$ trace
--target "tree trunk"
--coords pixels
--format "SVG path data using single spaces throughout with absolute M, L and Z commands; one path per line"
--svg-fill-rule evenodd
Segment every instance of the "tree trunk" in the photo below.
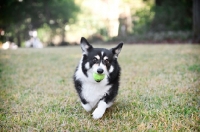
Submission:
M 200 0 L 193 0 L 193 43 L 200 43 Z
M 64 43 L 65 41 L 65 32 L 64 25 L 61 29 L 62 42 L 60 43 Z
M 163 1 L 164 0 L 155 0 L 156 7 L 157 6 L 161 6 Z
M 21 47 L 21 39 L 19 31 L 17 34 L 17 43 L 18 47 Z

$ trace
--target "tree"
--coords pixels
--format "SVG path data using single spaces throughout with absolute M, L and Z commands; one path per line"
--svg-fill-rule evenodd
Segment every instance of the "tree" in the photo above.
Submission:
M 22 35 L 24 37 L 27 32 L 27 31 L 39 28 L 45 23 L 51 27 L 53 28 L 62 27 L 60 28 L 64 30 L 64 25 L 70 20 L 68 19 L 74 18 L 79 9 L 77 5 L 75 4 L 73 0 L 42 0 L 44 1 L 38 0 L 8 0 L 4 0 L 0 2 L 0 28 L 4 29 L 7 33 L 10 32 L 16 39 L 17 37 L 17 43 L 20 47 Z
M 192 26 L 192 1 L 188 0 L 180 0 L 176 1 L 168 0 L 155 0 L 155 5 L 152 9 L 154 12 L 155 10 L 155 16 L 153 21 L 152 22 L 151 26 L 151 30 L 156 31 L 180 31 L 180 30 L 184 31 L 191 30 Z
M 200 43 L 200 1 L 198 0 L 193 0 L 193 43 Z

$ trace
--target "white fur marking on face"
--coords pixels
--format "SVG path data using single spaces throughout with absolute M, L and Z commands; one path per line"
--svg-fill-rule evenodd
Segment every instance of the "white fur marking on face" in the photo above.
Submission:
M 108 74 L 106 66 L 101 62 L 98 67 L 97 66 L 95 70 L 97 71 L 98 68 L 100 68 L 104 70 L 103 74 L 107 74 L 106 75 Z
M 101 56 L 97 55 L 94 57 L 99 60 L 101 58 L 99 57 Z
M 94 64 L 92 67 L 93 71 L 93 73 L 97 73 L 97 68 L 98 70 L 99 66 L 98 64 Z
M 107 55 L 106 57 L 105 55 L 104 60 L 108 59 Z
M 101 54 L 103 57 L 104 52 L 102 50 Z
M 114 68 L 111 64 L 109 71 L 109 73 L 113 72 L 114 70 Z
M 89 63 L 88 61 L 85 65 L 85 68 L 88 69 L 90 68 Z

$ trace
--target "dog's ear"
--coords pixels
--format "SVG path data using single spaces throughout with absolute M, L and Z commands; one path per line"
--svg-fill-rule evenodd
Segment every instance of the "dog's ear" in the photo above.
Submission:
M 83 37 L 81 37 L 81 39 L 80 43 L 83 54 L 86 54 L 87 55 L 89 50 L 91 50 L 93 48 L 92 45 L 89 44 L 87 40 Z
M 111 49 L 112 53 L 114 54 L 114 58 L 117 58 L 123 46 L 123 42 L 119 43 L 116 47 Z

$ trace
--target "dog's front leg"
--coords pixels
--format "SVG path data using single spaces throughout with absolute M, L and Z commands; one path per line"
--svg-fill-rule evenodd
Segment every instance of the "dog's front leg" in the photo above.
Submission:
M 101 100 L 98 104 L 97 108 L 96 108 L 92 114 L 94 119 L 98 119 L 102 117 L 105 112 L 106 108 L 110 107 L 112 104 L 112 103 L 107 104 L 104 100 Z
M 85 104 L 81 103 L 82 107 L 88 112 L 90 112 L 92 109 L 91 105 L 87 103 L 88 104 Z

